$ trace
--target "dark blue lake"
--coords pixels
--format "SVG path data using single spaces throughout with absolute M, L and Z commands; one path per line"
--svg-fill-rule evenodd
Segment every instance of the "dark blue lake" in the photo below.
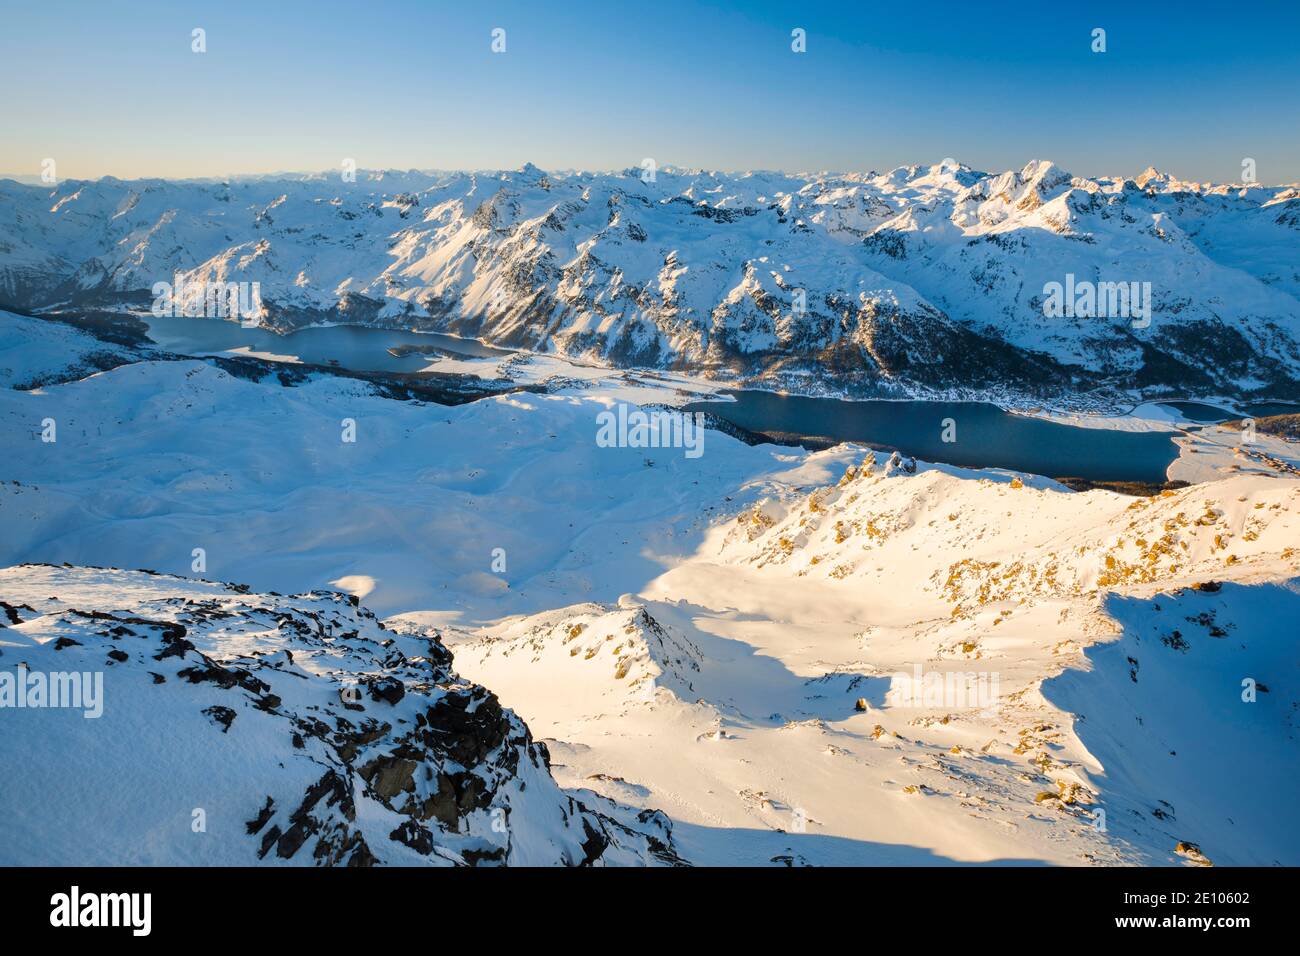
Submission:
M 703 401 L 685 406 L 690 411 L 706 411 L 746 429 L 796 440 L 857 441 L 894 448 L 924 460 L 969 467 L 999 467 L 1053 477 L 1078 477 L 1096 481 L 1163 482 L 1167 467 L 1178 455 L 1169 432 L 1132 432 L 1071 426 L 1013 414 L 987 403 L 918 401 L 859 401 L 791 396 L 749 390 L 727 392 L 735 401 Z M 945 427 L 951 419 L 953 441 L 944 441 Z
M 388 349 L 417 348 L 436 348 L 461 356 L 477 357 L 506 356 L 512 353 L 476 341 L 443 334 L 381 329 L 355 326 L 335 326 L 307 328 L 285 335 L 220 319 L 146 315 L 139 317 L 149 325 L 149 337 L 163 350 L 188 355 L 201 355 L 245 349 L 319 365 L 336 365 L 356 371 L 416 372 L 437 360 L 437 354 L 393 354 Z
M 897 449 L 920 459 L 970 467 L 999 467 L 1055 477 L 1076 477 L 1097 481 L 1161 482 L 1177 451 L 1168 432 L 1126 432 L 1070 426 L 1012 414 L 986 402 L 858 401 L 778 395 L 767 391 L 726 391 L 735 401 L 695 402 L 685 409 L 707 411 L 744 428 L 793 441 L 827 442 L 858 441 Z M 403 347 L 431 347 L 464 356 L 504 356 L 511 353 L 475 341 L 440 334 L 346 326 L 308 328 L 286 335 L 214 319 L 141 316 L 149 324 L 149 335 L 161 348 L 183 354 L 206 354 L 245 349 L 321 365 L 333 364 L 359 371 L 415 372 L 431 363 L 437 355 L 401 354 Z M 1215 420 L 1217 409 L 1186 402 L 1182 412 L 1192 420 Z M 943 441 L 946 419 L 952 419 L 955 442 Z

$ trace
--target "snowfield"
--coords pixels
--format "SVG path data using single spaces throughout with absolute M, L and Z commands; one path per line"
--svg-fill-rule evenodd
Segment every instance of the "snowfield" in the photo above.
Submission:
M 1072 491 L 1039 476 L 933 465 L 844 445 L 820 452 L 745 443 L 710 429 L 698 459 L 677 448 L 601 447 L 597 417 L 627 397 L 607 378 L 448 406 L 382 397 L 369 382 L 329 375 L 237 377 L 214 361 L 139 361 L 78 378 L 76 349 L 60 376 L 53 343 L 33 351 L 53 385 L 0 389 L 0 613 L 0 670 L 103 672 L 104 716 L 86 720 L 80 711 L 0 707 L 0 863 L 411 863 L 844 865 L 958 863 L 1300 865 L 1300 826 L 1293 815 L 1300 688 L 1291 623 L 1300 607 L 1300 480 L 1263 467 L 1148 497 Z M 641 378 L 635 396 L 649 405 L 655 382 Z
M 115 346 L 71 326 L 1 311 L 0 319 L 3 323 L 3 336 L 0 340 L 0 387 L 15 389 L 32 389 L 48 382 L 79 378 L 100 369 L 113 367 L 134 360 L 131 350 Z
M 1296 664 L 1285 620 L 1300 602 L 1300 482 L 1240 477 L 1151 499 L 1070 493 L 1041 480 L 920 466 L 915 469 L 850 463 L 841 480 L 779 504 L 765 503 L 714 529 L 702 548 L 629 599 L 597 616 L 587 604 L 472 633 L 451 629 L 449 639 L 462 669 L 497 689 L 541 735 L 554 738 L 560 780 L 624 796 L 632 783 L 676 821 L 682 852 L 721 863 L 730 854 L 753 863 L 788 857 L 809 862 L 1045 861 L 1062 864 L 1173 863 L 1178 844 L 1194 844 L 1213 863 L 1267 865 L 1296 861 L 1300 835 L 1281 802 L 1295 786 Z M 1268 689 L 1247 695 L 1243 680 Z

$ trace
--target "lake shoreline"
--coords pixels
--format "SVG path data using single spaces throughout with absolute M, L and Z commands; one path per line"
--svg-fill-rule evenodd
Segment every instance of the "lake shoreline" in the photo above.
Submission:
M 796 394 L 770 387 L 753 387 L 700 374 L 632 369 L 573 361 L 557 353 L 501 348 L 476 340 L 439 332 L 324 323 L 286 333 L 215 319 L 160 317 L 127 313 L 122 314 L 158 352 L 297 368 L 301 371 L 399 378 L 409 383 L 481 377 L 485 385 L 480 394 L 492 394 L 515 377 L 537 389 L 541 376 L 522 374 L 526 365 L 541 363 L 555 379 L 554 390 L 585 386 L 566 379 L 566 368 L 604 372 L 607 379 L 627 378 L 641 389 L 665 391 L 664 403 L 689 411 L 706 410 L 715 420 L 727 422 L 747 440 L 818 450 L 846 442 L 969 468 L 1000 468 L 1056 478 L 1071 487 L 1125 486 L 1162 490 L 1172 481 L 1205 471 L 1179 464 L 1189 453 L 1187 435 L 1265 404 L 1221 397 L 1163 397 L 1110 408 L 1083 409 L 1014 400 L 1003 394 L 941 399 L 927 395 L 859 398 L 828 394 Z M 839 424 L 823 428 L 814 418 L 792 424 L 784 419 L 737 415 L 738 396 L 751 403 L 823 403 L 821 411 Z M 932 436 L 951 418 L 962 439 L 936 445 Z M 600 387 L 598 376 L 587 378 L 585 389 Z M 898 425 L 893 418 L 911 419 L 912 427 Z M 1043 451 L 1054 442 L 1060 447 L 1055 455 Z M 1272 402 L 1273 406 L 1299 409 L 1287 402 Z M 70 316 L 50 315 L 51 320 L 66 321 Z
M 727 390 L 720 396 L 683 405 L 684 412 L 704 411 L 752 433 L 770 436 L 778 444 L 795 444 L 814 449 L 852 442 L 885 450 L 895 450 L 918 459 L 974 469 L 994 468 L 1053 477 L 1064 477 L 1080 483 L 1132 483 L 1161 488 L 1168 480 L 1168 468 L 1178 457 L 1174 429 L 1132 431 L 1084 428 L 1012 413 L 990 402 L 939 402 L 920 400 L 892 402 L 814 398 L 751 390 Z
M 508 347 L 446 331 L 416 329 L 408 326 L 367 325 L 333 322 L 315 322 L 284 332 L 259 326 L 253 329 L 285 341 L 306 331 L 335 329 L 397 334 L 451 340 L 447 350 L 474 357 L 541 356 L 616 373 L 670 374 L 691 378 L 720 393 L 726 390 L 766 392 L 771 394 L 865 402 L 908 402 L 915 401 L 992 404 L 1010 413 L 1038 417 L 1074 416 L 1080 419 L 1124 417 L 1145 406 L 1155 404 L 1185 403 L 1223 406 L 1229 411 L 1255 404 L 1282 404 L 1300 413 L 1300 400 L 1278 397 L 1257 396 L 1247 399 L 1224 396 L 1184 395 L 1134 398 L 1128 393 L 1132 405 L 1115 401 L 1116 396 L 1089 391 L 1051 399 L 1008 393 L 1000 389 L 935 389 L 912 384 L 906 394 L 897 394 L 903 386 L 883 387 L 880 394 L 864 396 L 825 385 L 806 375 L 803 387 L 796 390 L 718 369 L 702 370 L 608 365 L 588 358 L 512 346 Z M 147 324 L 153 317 L 147 313 L 126 312 L 134 318 Z M 197 318 L 188 321 L 223 322 L 245 328 L 223 319 Z

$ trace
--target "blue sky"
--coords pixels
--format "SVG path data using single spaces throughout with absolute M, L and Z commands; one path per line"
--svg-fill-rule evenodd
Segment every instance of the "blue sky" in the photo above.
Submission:
M 1245 157 L 1255 158 L 1261 182 L 1300 181 L 1300 4 L 1293 2 L 1139 4 L 1046 2 L 790 3 L 518 3 L 355 0 L 228 0 L 222 3 L 0 0 L 0 172 L 35 175 L 45 157 L 57 159 L 59 177 L 187 176 L 335 168 L 347 156 L 364 168 L 498 168 L 532 162 L 545 168 L 604 169 L 635 166 L 643 159 L 720 169 L 865 170 L 952 158 L 996 172 L 1045 157 L 1080 175 L 1135 174 L 1150 163 L 1184 178 L 1235 181 Z M 206 30 L 207 53 L 191 52 L 191 29 Z M 491 53 L 491 30 L 506 29 L 506 53 Z M 792 53 L 790 31 L 807 31 L 807 53 Z M 1105 54 L 1090 51 L 1095 26 L 1107 30 Z

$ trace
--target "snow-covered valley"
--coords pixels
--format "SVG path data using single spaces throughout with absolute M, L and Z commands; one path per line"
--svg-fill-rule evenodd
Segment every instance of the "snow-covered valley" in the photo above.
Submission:
M 448 405 L 393 398 L 368 381 L 320 372 L 235 374 L 228 362 L 143 355 L 47 320 L 3 315 L 0 502 L 0 671 L 101 671 L 103 715 L 0 708 L 0 768 L 24 768 L 1 798 L 0 841 L 15 862 L 423 862 L 783 864 L 1298 864 L 1300 830 L 1293 817 L 1300 686 L 1291 622 L 1300 606 L 1300 478 L 1226 448 L 1185 487 L 1146 497 L 1070 489 L 1034 475 L 933 465 L 845 444 L 821 451 L 744 442 L 710 428 L 697 458 L 681 447 L 612 447 L 598 440 L 603 412 L 676 403 L 698 385 L 686 377 L 591 370 L 581 382 L 559 357 L 524 390 Z M 491 722 L 447 723 L 447 696 L 475 715 L 488 694 L 508 709 Z M 206 809 L 206 842 L 192 831 L 192 809 Z M 1279 457 L 1294 445 L 1268 436 Z

